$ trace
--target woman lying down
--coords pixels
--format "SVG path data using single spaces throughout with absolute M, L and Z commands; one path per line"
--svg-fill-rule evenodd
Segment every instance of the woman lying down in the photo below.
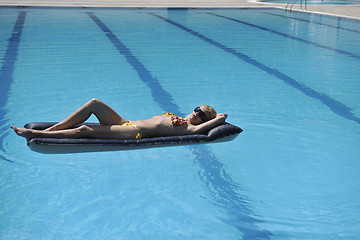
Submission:
M 218 114 L 213 108 L 206 105 L 202 105 L 195 108 L 193 112 L 184 118 L 178 116 L 172 113 L 167 112 L 161 115 L 155 116 L 149 119 L 144 120 L 128 121 L 120 116 L 111 108 L 103 102 L 97 99 L 92 99 L 85 104 L 62 121 L 44 130 L 39 130 L 20 128 L 13 126 L 9 126 L 14 130 L 17 135 L 24 137 L 28 140 L 35 138 L 86 138 L 109 139 L 136 139 L 157 137 L 177 135 L 202 134 L 206 134 L 211 129 L 225 122 L 228 114 Z M 100 122 L 100 126 L 90 126 L 84 125 L 74 128 L 73 127 L 86 121 L 93 113 Z

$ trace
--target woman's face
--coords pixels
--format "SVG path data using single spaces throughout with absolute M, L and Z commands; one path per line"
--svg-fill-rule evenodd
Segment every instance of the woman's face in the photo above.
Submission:
M 190 122 L 195 125 L 200 124 L 207 121 L 207 120 L 211 118 L 209 118 L 210 114 L 207 109 L 206 107 L 202 106 L 195 108 L 193 112 L 189 115 Z

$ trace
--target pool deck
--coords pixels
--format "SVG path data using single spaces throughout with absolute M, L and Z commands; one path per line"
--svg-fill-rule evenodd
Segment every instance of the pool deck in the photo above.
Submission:
M 198 0 L 0 0 L 0 6 L 42 6 L 65 7 L 187 7 L 191 8 L 212 7 L 240 8 L 259 7 L 268 7 L 285 8 L 287 4 L 280 4 L 262 3 L 253 1 L 241 0 L 208 0 L 204 1 Z M 322 14 L 341 16 L 344 17 L 360 19 L 360 5 L 307 5 L 307 12 L 312 12 Z M 299 5 L 294 5 L 293 10 L 299 10 Z

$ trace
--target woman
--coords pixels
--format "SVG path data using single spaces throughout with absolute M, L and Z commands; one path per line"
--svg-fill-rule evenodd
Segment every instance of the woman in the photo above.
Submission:
M 64 120 L 45 130 L 38 130 L 19 128 L 11 126 L 17 135 L 24 137 L 28 140 L 35 138 L 87 138 L 110 139 L 136 139 L 175 135 L 183 135 L 205 133 L 216 126 L 225 122 L 228 114 L 219 114 L 212 108 L 206 105 L 202 105 L 198 107 L 189 115 L 184 118 L 179 117 L 171 113 L 166 113 L 162 115 L 153 117 L 147 120 L 127 121 L 119 115 L 107 105 L 98 99 L 92 99 L 77 110 Z M 84 122 L 92 115 L 90 114 L 94 114 L 100 122 L 100 126 L 88 126 L 84 125 L 74 128 L 71 127 Z

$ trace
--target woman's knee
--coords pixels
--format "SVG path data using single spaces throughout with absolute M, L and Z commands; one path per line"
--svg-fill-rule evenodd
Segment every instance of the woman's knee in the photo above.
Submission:
M 102 103 L 102 101 L 96 98 L 91 99 L 90 102 L 89 100 L 87 104 L 93 106 L 94 105 L 98 105 L 96 104 Z
M 95 98 L 91 99 L 91 100 L 86 103 L 88 104 L 86 104 L 88 109 L 93 112 L 94 111 L 101 108 L 104 104 L 102 101 L 96 98 Z

